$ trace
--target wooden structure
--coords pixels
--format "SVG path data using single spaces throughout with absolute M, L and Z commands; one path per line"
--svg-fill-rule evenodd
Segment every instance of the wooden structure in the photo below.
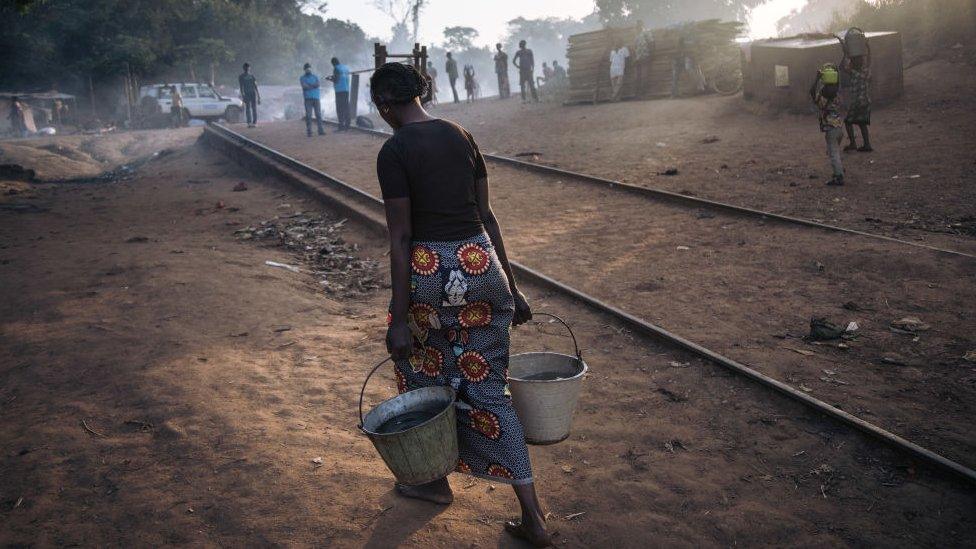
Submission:
M 810 108 L 809 90 L 816 77 L 818 69 L 825 63 L 840 64 L 844 56 L 843 49 L 837 37 L 831 35 L 818 34 L 757 41 L 743 49 L 742 68 L 745 98 L 785 109 L 804 112 Z M 883 103 L 898 97 L 903 93 L 903 68 L 901 35 L 896 32 L 867 32 L 866 36 L 871 53 L 871 96 L 873 101 Z
M 392 54 L 388 53 L 386 46 L 379 43 L 374 43 L 374 67 L 376 70 L 391 59 L 406 59 L 430 82 L 430 77 L 427 71 L 427 65 L 428 55 L 426 46 L 422 46 L 418 43 L 415 43 L 412 52 L 408 54 Z M 431 101 L 432 97 L 432 85 L 427 96 L 422 98 L 422 103 L 427 103 Z
M 567 103 L 599 102 L 609 100 L 612 94 L 609 73 L 609 54 L 617 45 L 626 46 L 631 54 L 627 60 L 620 98 L 637 98 L 636 65 L 635 52 L 640 29 L 636 25 L 624 27 L 603 29 L 570 36 L 567 52 L 570 89 Z M 742 25 L 737 22 L 724 22 L 717 20 L 705 20 L 668 28 L 648 29 L 652 36 L 654 44 L 649 61 L 645 61 L 642 70 L 642 97 L 663 97 L 671 95 L 672 61 L 678 53 L 679 39 L 684 38 L 687 52 L 700 61 L 710 57 L 717 49 L 734 47 L 734 38 L 740 33 Z M 682 94 L 697 93 L 697 81 L 686 72 L 679 83 L 679 90 Z

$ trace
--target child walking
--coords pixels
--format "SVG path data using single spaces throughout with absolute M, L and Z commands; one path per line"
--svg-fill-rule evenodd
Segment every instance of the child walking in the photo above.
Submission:
M 841 108 L 839 96 L 839 75 L 835 67 L 827 65 L 818 72 L 818 76 L 811 90 L 811 96 L 819 111 L 820 128 L 825 136 L 827 152 L 833 171 L 833 176 L 826 185 L 844 185 L 844 171 L 841 157 L 842 143 L 844 136 L 844 121 L 840 114 Z

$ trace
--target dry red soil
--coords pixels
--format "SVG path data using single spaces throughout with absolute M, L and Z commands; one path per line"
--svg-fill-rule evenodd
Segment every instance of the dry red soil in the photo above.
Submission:
M 295 211 L 322 211 L 320 206 L 190 141 L 195 133 L 161 131 L 107 165 L 169 148 L 124 180 L 30 184 L 4 201 L 38 206 L 27 212 L 0 210 L 0 545 L 218 545 L 518 547 L 500 528 L 517 510 L 509 488 L 453 474 L 456 502 L 446 509 L 395 497 L 390 474 L 356 427 L 356 400 L 365 372 L 382 358 L 387 288 L 342 298 L 326 293 L 313 277 L 267 266 L 264 261 L 296 262 L 287 251 L 234 237 L 234 230 Z M 973 343 L 973 262 L 891 244 L 685 210 L 507 168 L 491 167 L 495 204 L 516 258 L 915 440 L 972 465 L 975 366 L 961 358 Z M 530 449 L 539 489 L 559 546 L 963 546 L 976 539 L 974 490 L 713 365 L 630 333 L 614 321 L 531 285 L 525 286 L 535 308 L 565 316 L 577 331 L 590 371 L 569 441 Z M 577 108 L 486 104 L 447 113 L 484 117 L 484 127 L 464 119 L 486 150 L 509 141 L 507 154 L 549 143 L 542 160 L 560 154 L 569 167 L 603 175 L 635 164 L 634 148 L 601 128 L 605 148 L 618 150 L 618 159 L 583 159 L 587 136 L 540 129 L 541 112 L 551 124 L 624 121 L 628 112 L 659 119 L 684 104 L 690 113 L 730 99 L 705 99 Z M 374 193 L 373 160 L 381 139 L 351 133 L 306 140 L 301 124 L 285 123 L 248 131 L 251 135 Z M 802 168 L 826 174 L 813 121 L 788 117 L 758 117 L 735 109 L 717 144 L 700 145 L 687 136 L 687 150 L 721 150 L 750 129 L 760 142 L 783 125 L 801 127 L 816 156 L 807 161 L 804 144 L 788 147 Z M 708 182 L 682 163 L 679 180 L 656 176 L 654 185 L 678 185 L 724 200 L 766 199 L 792 213 L 790 201 L 753 187 L 768 158 L 733 187 Z M 846 350 L 796 340 L 814 314 L 861 323 L 862 336 Z M 834 205 L 837 221 L 855 220 L 871 203 L 854 184 L 840 192 L 798 179 L 804 203 Z M 513 351 L 568 350 L 569 340 L 554 324 L 538 323 L 515 330 Z M 946 186 L 956 199 L 928 204 L 936 192 L 917 196 L 922 219 L 943 210 L 959 216 L 973 203 L 959 181 Z M 383 265 L 386 245 L 351 221 L 342 236 Z M 921 172 L 909 159 L 883 157 L 894 145 L 881 129 L 886 110 L 879 110 L 875 161 Z M 919 315 L 931 328 L 915 338 L 888 330 L 891 319 Z M 392 376 L 388 370 L 366 391 L 369 404 L 394 394 Z M 972 169 L 972 159 L 958 156 L 946 174 Z M 961 250 L 972 243 L 956 235 L 934 235 Z M 916 162 L 926 165 L 945 151 L 934 147 Z M 753 169 L 719 157 L 707 157 L 734 170 Z M 933 239 L 928 232 L 906 229 L 905 237 Z M 24 155 L 23 165 L 41 170 L 36 156 Z M 857 301 L 863 311 L 841 309 L 846 301 Z
M 565 178 L 490 164 L 494 206 L 506 230 L 515 259 L 809 393 L 818 398 L 970 466 L 975 466 L 976 435 L 969 425 L 976 409 L 976 363 L 965 358 L 975 347 L 976 260 L 875 239 L 766 222 L 659 202 Z M 717 128 L 736 134 L 771 140 L 773 131 L 802 139 L 780 143 L 800 162 L 808 155 L 806 134 L 821 140 L 815 121 L 785 115 L 768 121 L 751 114 L 715 114 L 715 102 L 730 106 L 742 98 L 707 98 L 674 102 L 658 101 L 569 108 L 546 104 L 523 106 L 514 101 L 438 108 L 433 112 L 465 120 L 487 151 L 513 135 L 511 148 L 554 149 L 562 157 L 600 167 L 586 171 L 600 173 L 638 164 L 630 137 L 605 133 L 591 141 L 577 124 L 599 119 L 598 132 L 627 109 L 648 119 L 673 120 L 672 134 L 685 135 Z M 299 121 L 263 126 L 243 133 L 378 196 L 374 160 L 383 138 L 353 132 L 306 139 Z M 956 153 L 956 164 L 944 163 L 946 198 L 914 188 L 889 187 L 885 204 L 915 200 L 915 208 L 930 219 L 944 211 L 972 212 L 971 189 L 960 175 L 973 160 L 954 148 L 918 149 L 914 154 L 885 152 L 901 144 L 882 133 L 890 112 L 908 108 L 900 103 L 875 114 L 879 124 L 876 163 L 916 172 L 950 150 Z M 694 174 L 680 177 L 699 192 L 713 198 L 797 214 L 805 213 L 754 201 L 782 198 L 752 176 L 774 164 L 764 158 L 755 169 L 729 169 L 743 175 L 737 183 L 704 180 Z M 879 203 L 851 199 L 867 192 L 858 179 L 840 190 L 804 181 L 805 200 L 838 204 L 835 222 L 856 221 Z M 815 346 L 802 340 L 813 317 L 826 317 L 843 326 L 856 321 L 860 328 L 856 341 Z M 720 163 L 730 153 L 724 141 L 692 147 L 712 154 L 689 165 Z M 914 335 L 892 331 L 891 323 L 907 317 L 920 318 L 930 329 Z M 938 244 L 964 250 L 973 249 L 976 238 L 942 234 Z M 687 123 L 680 123 L 673 111 L 689 109 L 700 102 L 699 119 L 686 112 Z M 581 154 L 578 148 L 595 144 L 613 157 Z M 555 131 L 540 131 L 534 117 L 547 114 Z M 825 163 L 818 148 L 810 163 Z M 931 103 L 939 100 L 938 90 L 928 90 Z M 906 238 L 922 238 L 915 228 Z M 518 140 L 532 132 L 533 142 Z

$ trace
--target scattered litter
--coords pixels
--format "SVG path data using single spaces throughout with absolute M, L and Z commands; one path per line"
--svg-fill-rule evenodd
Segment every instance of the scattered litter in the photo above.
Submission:
M 815 355 L 816 353 L 812 351 L 808 350 L 789 347 L 784 346 L 783 348 L 797 353 L 802 355 L 807 356 Z
M 580 517 L 586 514 L 586 512 L 576 512 L 578 513 L 574 513 L 564 516 L 563 519 L 569 521 Z
M 282 326 L 277 326 L 273 328 L 273 332 L 275 333 L 279 333 L 289 331 L 293 328 L 289 325 L 280 325 Z
M 976 350 L 972 350 L 968 351 L 964 354 L 963 359 L 969 362 L 973 362 L 976 363 Z
M 321 467 L 323 464 L 323 458 L 321 457 L 316 457 L 311 460 L 311 461 L 314 465 L 317 469 L 317 467 Z
M 345 295 L 357 295 L 380 288 L 381 281 L 376 260 L 357 258 L 358 245 L 345 242 L 341 235 L 341 229 L 347 223 L 347 219 L 336 220 L 320 214 L 296 212 L 292 214 L 283 214 L 266 221 L 234 231 L 234 235 L 240 239 L 266 242 L 290 250 L 304 269 L 294 271 L 311 273 L 326 292 Z M 300 268 L 294 265 L 280 266 L 285 264 L 270 265 L 277 262 L 265 262 L 270 266 L 291 270 Z
M 898 175 L 892 176 L 891 180 L 892 179 L 916 179 L 921 177 L 921 175 L 919 174 L 915 174 L 911 175 L 903 176 Z
M 245 182 L 241 181 L 234 186 L 232 190 L 234 192 L 241 192 L 249 190 Z
M 684 251 L 692 249 L 688 246 L 682 245 L 680 245 L 676 247 L 676 250 Z
M 664 448 L 671 453 L 675 453 L 675 449 L 688 450 L 679 439 L 673 439 L 668 441 L 664 443 Z
M 849 322 L 845 330 L 846 333 L 851 333 L 855 332 L 859 330 L 859 325 L 856 321 L 852 321 L 850 322 Z
M 931 326 L 923 322 L 917 317 L 904 317 L 900 319 L 892 321 L 890 324 L 891 329 L 897 333 L 901 333 L 916 334 L 916 333 L 929 330 Z
M 149 242 L 149 238 L 144 236 L 135 236 L 126 240 L 126 243 L 144 243 Z
M 667 147 L 667 144 L 664 142 L 657 142 L 656 145 L 657 147 L 661 147 L 662 148 Z
M 16 508 L 20 506 L 23 503 L 24 499 L 23 497 L 18 497 L 18 498 L 14 506 L 14 508 Z
M 53 127 L 48 126 L 46 127 L 39 128 L 37 133 L 42 135 L 53 136 L 57 134 L 57 130 Z
M 542 156 L 543 153 L 533 151 L 530 151 L 526 152 L 520 152 L 515 154 L 515 157 L 533 157 Z
M 670 367 L 675 368 L 686 368 L 690 366 L 690 363 L 683 363 L 675 361 L 671 361 L 669 364 Z
M 302 272 L 298 267 L 277 262 L 266 260 L 265 264 L 269 266 L 285 269 L 295 273 L 300 273 Z
M 810 320 L 810 330 L 807 339 L 811 341 L 826 341 L 838 339 L 845 333 L 845 330 L 823 317 L 817 317 Z
M 711 135 L 701 140 L 702 145 L 703 144 L 708 144 L 715 143 L 721 140 L 720 139 L 720 138 L 714 135 Z
M 671 167 L 673 168 L 667 168 L 664 172 L 660 172 L 659 175 L 672 176 L 678 175 L 680 171 L 676 168 Z
M 909 366 L 908 360 L 901 356 L 893 353 L 882 355 L 881 362 L 894 365 L 903 366 Z
M 812 392 L 813 389 L 803 384 L 800 384 L 799 387 L 802 391 L 807 392 Z
M 561 468 L 562 471 L 567 474 L 570 474 L 574 472 L 574 468 L 572 466 L 568 465 L 563 465 Z

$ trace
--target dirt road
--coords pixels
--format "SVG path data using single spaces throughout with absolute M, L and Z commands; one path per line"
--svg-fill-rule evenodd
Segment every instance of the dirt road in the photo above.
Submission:
M 494 207 L 507 233 L 515 259 L 761 371 L 890 430 L 973 466 L 976 437 L 967 420 L 976 412 L 976 365 L 962 358 L 975 347 L 976 322 L 968 305 L 976 300 L 976 262 L 967 258 L 949 257 L 898 244 L 758 221 L 645 200 L 624 193 L 493 164 L 490 169 Z M 378 196 L 374 160 L 383 140 L 359 132 L 308 140 L 294 123 L 280 123 L 244 133 Z M 813 345 L 803 341 L 812 317 L 826 317 L 841 325 L 858 322 L 859 338 L 844 344 Z M 892 332 L 891 323 L 907 317 L 920 317 L 931 328 L 914 335 Z M 943 421 L 929 421 L 933 412 Z
M 513 546 L 498 524 L 516 512 L 509 490 L 455 475 L 457 502 L 446 510 L 394 497 L 388 473 L 366 440 L 355 432 L 355 400 L 363 374 L 382 353 L 386 289 L 340 300 L 325 294 L 313 278 L 264 265 L 264 261 L 295 262 L 289 253 L 233 237 L 234 230 L 270 218 L 319 208 L 200 149 L 189 147 L 147 163 L 131 180 L 35 186 L 35 213 L 0 212 L 0 436 L 5 443 L 0 460 L 0 543 L 23 545 L 159 545 L 472 546 Z M 559 445 L 531 449 L 536 475 L 560 545 L 639 547 L 651 545 L 955 545 L 976 535 L 972 521 L 974 494 L 840 427 L 712 367 L 632 336 L 608 320 L 528 286 L 536 308 L 566 315 L 578 330 L 591 370 L 571 439 Z M 565 349 L 569 340 L 550 324 L 539 324 L 515 331 L 516 350 Z M 361 256 L 382 259 L 384 243 L 364 240 L 353 223 L 343 237 L 361 246 Z M 372 403 L 392 394 L 392 375 L 367 392 Z M 249 190 L 232 192 L 241 181 Z
M 432 112 L 461 123 L 477 138 L 484 151 L 510 156 L 536 152 L 520 158 L 639 185 L 661 188 L 770 211 L 812 219 L 976 253 L 976 158 L 976 98 L 962 90 L 976 89 L 976 68 L 966 63 L 931 61 L 906 69 L 904 96 L 894 104 L 875 108 L 871 129 L 875 153 L 844 153 L 848 184 L 842 188 L 824 186 L 831 173 L 815 114 L 797 115 L 768 113 L 740 96 L 692 98 L 567 107 L 553 103 L 522 105 L 517 101 L 484 100 L 473 106 L 442 104 Z M 676 176 L 663 175 L 669 167 L 679 170 Z M 386 127 L 378 118 L 377 127 Z

